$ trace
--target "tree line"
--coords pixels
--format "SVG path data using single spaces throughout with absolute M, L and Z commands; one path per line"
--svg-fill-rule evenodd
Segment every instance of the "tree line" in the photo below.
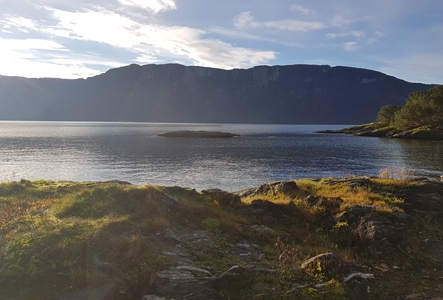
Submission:
M 437 86 L 425 91 L 416 92 L 409 95 L 404 106 L 394 105 L 386 105 L 381 108 L 376 119 L 376 123 L 382 127 L 390 126 L 402 130 L 407 130 L 418 127 L 443 128 L 443 85 L 441 86 Z

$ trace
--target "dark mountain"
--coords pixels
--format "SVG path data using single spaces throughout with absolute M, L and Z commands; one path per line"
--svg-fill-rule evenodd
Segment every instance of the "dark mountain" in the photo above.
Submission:
M 69 80 L 57 79 L 34 79 L 0 76 L 0 120 L 130 121 L 173 122 L 278 123 L 345 124 L 358 124 L 374 121 L 380 107 L 387 104 L 404 105 L 406 98 L 411 92 L 430 89 L 432 85 L 410 83 L 382 73 L 365 69 L 311 65 L 270 66 L 259 66 L 249 69 L 224 70 L 200 67 L 187 67 L 175 64 L 164 65 L 132 65 L 110 70 L 103 74 L 86 79 Z

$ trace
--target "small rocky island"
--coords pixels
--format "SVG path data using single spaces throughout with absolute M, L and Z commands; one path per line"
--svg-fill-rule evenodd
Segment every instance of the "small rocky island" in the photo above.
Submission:
M 236 134 L 235 134 L 217 131 L 196 131 L 182 130 L 180 131 L 174 131 L 163 133 L 158 134 L 158 136 L 167 137 L 171 137 L 190 138 L 230 138 L 235 137 L 240 135 Z

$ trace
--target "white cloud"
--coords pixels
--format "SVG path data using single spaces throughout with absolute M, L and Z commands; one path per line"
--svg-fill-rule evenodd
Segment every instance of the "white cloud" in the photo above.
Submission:
M 236 18 L 235 22 L 235 26 L 238 28 L 246 27 L 247 26 L 252 23 L 254 19 L 250 12 L 243 12 Z
M 64 47 L 64 46 L 58 43 L 48 40 L 36 39 L 14 40 L 3 40 L 2 38 L 2 46 L 4 50 L 5 46 L 9 48 L 9 49 L 22 50 L 48 50 L 69 51 L 69 50 Z
M 157 13 L 163 10 L 167 10 L 176 9 L 176 5 L 174 1 L 172 0 L 118 0 L 121 4 L 134 7 L 137 7 L 152 11 L 152 12 Z
M 18 39 L 4 39 L 0 38 L 0 43 L 3 47 L 0 47 L 0 73 L 4 75 L 15 76 L 23 76 L 25 71 L 27 77 L 48 77 L 71 78 L 86 77 L 99 74 L 100 72 L 84 66 L 87 64 L 103 65 L 113 67 L 120 66 L 115 63 L 102 61 L 97 57 L 91 57 L 87 59 L 71 52 L 62 45 L 52 41 L 36 39 L 16 40 Z
M 58 19 L 59 23 L 55 26 L 42 29 L 45 32 L 56 36 L 60 36 L 68 38 L 83 40 L 87 40 L 105 43 L 120 47 L 132 47 L 136 42 L 137 37 L 130 33 L 137 29 L 137 23 L 116 13 L 104 10 L 100 11 L 95 11 L 89 10 L 81 12 L 70 12 L 48 8 L 53 14 L 54 18 Z
M 13 27 L 18 29 L 19 30 L 23 31 L 27 31 L 27 29 L 36 29 L 36 22 L 30 19 L 22 17 L 12 16 L 4 16 L 3 20 L 1 21 L 6 25 L 2 26 L 5 28 L 9 28 Z
M 274 41 L 273 39 L 264 37 L 260 35 L 256 35 L 247 33 L 243 31 L 228 28 L 218 27 L 211 27 L 208 32 L 216 33 L 220 35 L 241 39 L 257 40 L 266 41 Z
M 338 27 L 345 27 L 352 23 L 352 21 L 346 19 L 341 16 L 337 15 L 336 17 L 335 15 L 332 21 L 332 25 Z
M 55 25 L 46 25 L 23 21 L 14 23 L 29 27 L 32 31 L 50 35 L 54 38 L 64 38 L 86 42 L 98 42 L 111 47 L 117 47 L 136 57 L 134 61 L 140 63 L 158 63 L 164 61 L 183 61 L 202 66 L 222 68 L 230 68 L 249 67 L 267 62 L 276 58 L 276 51 L 264 51 L 243 47 L 238 47 L 222 41 L 204 37 L 208 32 L 203 30 L 184 26 L 165 26 L 153 24 L 144 24 L 137 22 L 115 12 L 112 12 L 100 7 L 72 12 L 46 7 L 44 9 L 51 13 Z M 61 45 L 50 41 L 39 40 L 33 42 L 29 40 L 25 43 L 29 51 L 22 50 L 23 56 L 14 58 L 16 65 L 24 65 L 24 60 L 39 57 L 39 61 L 35 61 L 29 66 L 48 64 L 48 70 L 63 72 L 59 77 L 70 78 L 83 70 L 85 74 L 79 77 L 90 76 L 93 72 L 86 66 L 94 63 L 79 58 L 77 65 L 74 57 L 61 55 L 60 52 L 68 50 Z M 58 53 L 45 56 L 40 52 L 46 49 Z M 0 73 L 10 75 L 11 71 L 5 72 L 6 67 L 1 66 Z M 67 75 L 65 69 L 66 65 L 74 70 Z M 103 65 L 114 67 L 111 62 L 103 62 Z M 11 57 L 13 50 L 13 46 L 10 50 L 9 57 Z M 35 49 L 39 49 L 40 53 L 34 53 Z
M 305 8 L 305 7 L 301 5 L 293 4 L 292 6 L 291 4 L 290 10 L 295 11 L 297 11 L 306 15 L 312 14 L 314 13 L 311 9 Z
M 294 20 L 283 20 L 263 22 L 256 22 L 250 12 L 243 12 L 237 17 L 235 22 L 235 26 L 240 29 L 247 28 L 267 28 L 280 30 L 285 31 L 290 31 L 307 32 L 321 29 L 325 27 L 322 23 L 318 22 L 309 22 Z
M 59 19 L 59 25 L 54 29 L 46 30 L 53 34 L 84 40 L 96 41 L 123 48 L 138 55 L 137 61 L 158 62 L 148 53 L 156 51 L 163 57 L 172 57 L 176 59 L 190 59 L 198 65 L 225 68 L 230 68 L 253 65 L 257 63 L 263 63 L 275 58 L 275 51 L 260 51 L 238 47 L 216 40 L 202 38 L 207 33 L 203 30 L 181 26 L 164 26 L 151 24 L 143 25 L 113 12 L 103 11 L 68 12 L 57 10 L 53 10 L 55 17 Z
M 357 42 L 347 42 L 343 43 L 343 49 L 346 51 L 354 51 L 358 49 L 358 46 Z
M 360 38 L 364 38 L 366 34 L 365 33 L 364 31 L 348 31 L 350 32 L 338 33 L 330 34 L 326 34 L 327 38 L 333 39 L 337 38 L 346 37 L 350 36 Z

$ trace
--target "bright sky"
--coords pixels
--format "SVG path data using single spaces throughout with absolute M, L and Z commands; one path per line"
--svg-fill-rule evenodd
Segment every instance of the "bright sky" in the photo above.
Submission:
M 228 69 L 237 68 L 247 68 L 259 65 L 321 64 L 349 66 L 377 70 L 408 81 L 443 84 L 443 5 L 441 0 L 351 0 L 317 1 L 309 0 L 99 0 L 0 0 L 0 74 L 5 75 L 31 77 L 85 78 L 102 73 L 108 69 L 131 64 L 153 64 L 176 63 Z

